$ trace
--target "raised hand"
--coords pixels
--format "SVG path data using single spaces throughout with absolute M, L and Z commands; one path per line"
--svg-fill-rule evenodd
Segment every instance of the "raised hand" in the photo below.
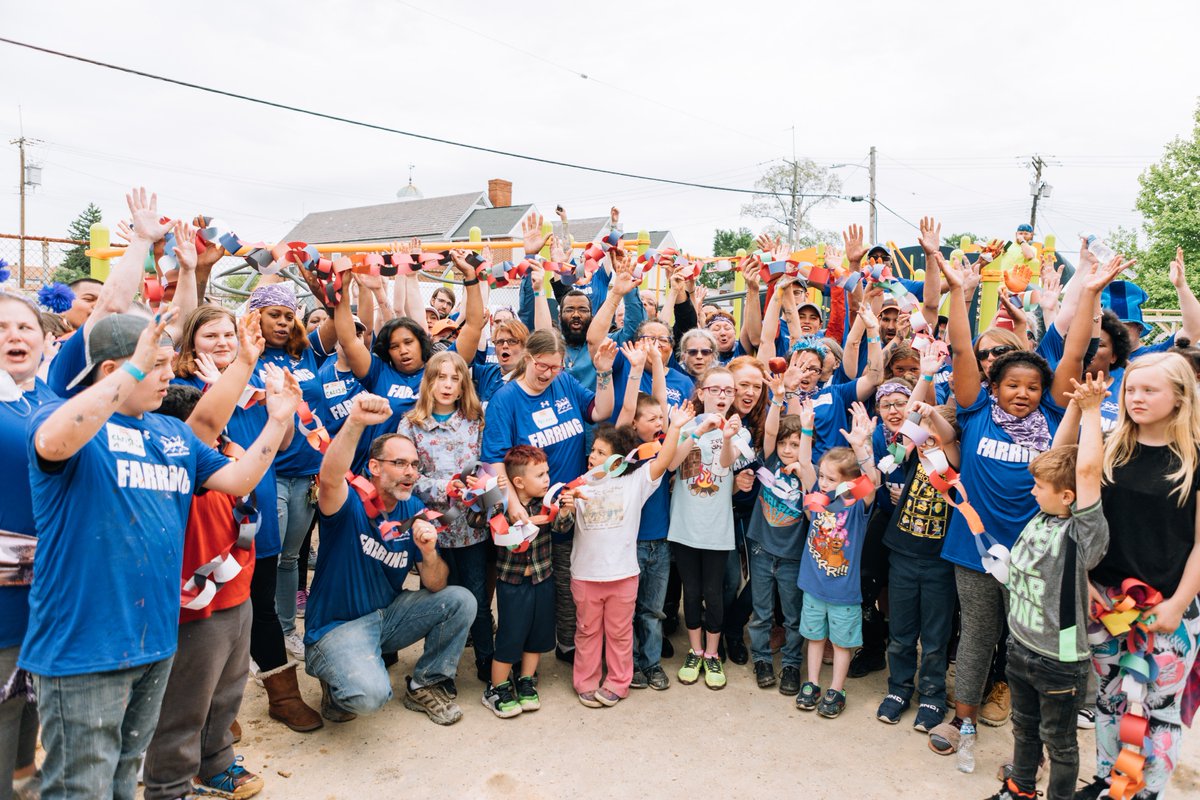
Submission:
M 134 237 L 131 220 L 118 220 L 114 234 L 121 239 L 128 243 L 131 242 Z
M 197 251 L 195 241 L 196 230 L 182 220 L 177 220 L 173 226 L 176 245 L 172 250 L 181 270 L 195 270 L 197 265 Z
M 852 426 L 849 432 L 843 429 L 839 430 L 849 444 L 856 450 L 864 448 L 870 445 L 872 435 L 878 423 L 877 419 L 868 416 L 862 403 L 856 402 L 851 406 L 852 418 Z
M 152 243 L 162 240 L 173 224 L 173 220 L 160 221 L 156 193 L 151 193 L 148 199 L 145 187 L 139 187 L 126 194 L 127 203 L 132 216 L 132 236 L 130 240 L 139 239 Z
M 363 273 L 351 273 L 355 281 L 365 290 L 372 292 L 383 289 L 384 284 L 384 278 L 380 275 L 374 275 Z
M 1007 289 L 1014 294 L 1018 294 L 1025 291 L 1032 279 L 1032 271 L 1026 262 L 1016 264 L 1011 270 L 1004 271 L 1004 279 Z
M 450 251 L 450 256 L 455 267 L 467 282 L 476 278 L 476 269 L 468 260 L 469 251 L 455 248 Z
M 939 349 L 931 346 L 925 349 L 920 358 L 920 370 L 923 375 L 936 375 L 941 369 L 943 365 L 943 359 Z
M 148 374 L 155 369 L 157 363 L 161 340 L 170 323 L 178 317 L 179 309 L 173 306 L 168 306 L 161 309 L 159 314 L 148 324 L 139 337 L 135 351 L 129 361 L 142 372 Z
M 951 289 L 964 287 L 964 276 L 963 271 L 946 260 L 940 253 L 933 254 L 934 260 L 947 284 Z
M 1184 260 L 1184 255 L 1182 247 L 1177 247 L 1175 259 L 1170 263 L 1169 272 L 1171 283 L 1178 289 L 1182 288 L 1186 283 L 1186 274 Z
M 834 270 L 842 268 L 843 254 L 842 249 L 833 244 L 826 244 L 825 251 L 825 265 L 827 269 Z
M 1125 261 L 1118 253 L 1106 264 L 1097 270 L 1094 276 L 1090 277 L 1085 284 L 1085 289 L 1100 292 L 1114 280 L 1126 269 L 1133 266 L 1137 263 L 1136 259 Z
M 1093 374 L 1086 374 L 1083 384 L 1072 378 L 1071 382 L 1074 390 L 1068 395 L 1081 411 L 1099 408 L 1103 400 L 1109 395 L 1108 386 L 1112 381 L 1106 379 L 1104 372 Z
M 856 269 L 867 252 L 866 247 L 863 242 L 864 232 L 860 225 L 852 224 L 843 234 L 843 238 L 846 255 L 852 269 Z
M 299 405 L 303 400 L 303 393 L 298 381 L 291 371 L 282 371 L 282 380 L 265 380 L 266 390 L 266 406 L 269 417 L 276 420 L 290 423 Z
M 647 354 L 644 349 L 630 342 L 626 342 L 620 347 L 621 351 L 629 362 L 631 373 L 641 373 L 646 366 Z
M 940 237 L 941 226 L 933 217 L 923 217 L 920 221 L 918 242 L 927 256 L 935 252 L 940 252 L 941 235 Z
M 213 386 L 220 380 L 221 372 L 210 355 L 206 353 L 200 353 L 195 356 L 195 374 L 208 386 Z
M 558 237 L 552 237 L 550 253 L 550 260 L 557 263 L 564 263 L 569 261 L 570 256 L 562 241 L 559 240 Z
M 724 428 L 722 432 L 723 438 L 727 441 L 733 438 L 741 429 L 741 420 L 739 415 L 735 414 L 727 418 Z
M 801 426 L 804 430 L 812 430 L 815 423 L 815 406 L 811 398 L 807 398 L 802 402 L 799 414 Z
M 1080 237 L 1081 244 L 1078 265 L 1079 263 L 1078 272 L 1085 276 L 1099 267 L 1099 259 L 1089 250 L 1086 237 Z
M 760 279 L 761 259 L 756 255 L 751 255 L 742 259 L 738 264 L 738 269 L 742 272 L 745 282 L 748 291 L 752 292 L 758 290 L 760 283 Z
M 484 245 L 480 254 L 482 261 L 490 263 L 494 263 L 494 257 L 492 249 L 488 245 Z
M 613 340 L 606 337 L 598 347 L 593 357 L 593 364 L 597 372 L 604 372 L 612 370 L 617 350 L 617 345 Z
M 1057 309 L 1061 290 L 1061 271 L 1054 268 L 1052 259 L 1049 263 L 1043 261 L 1041 272 L 1041 288 L 1038 292 L 1037 300 L 1044 313 L 1052 313 Z
M 982 264 L 978 259 L 976 262 L 966 264 L 964 269 L 963 288 L 964 297 L 969 301 L 973 297 L 981 282 L 981 274 Z
M 677 432 L 690 422 L 696 415 L 695 408 L 691 400 L 685 400 L 680 405 L 669 410 L 668 418 L 668 430 L 673 430 Z
M 548 236 L 542 233 L 543 219 L 540 214 L 533 214 L 525 218 L 522 224 L 523 248 L 526 255 L 533 255 L 539 252 L 544 246 Z
M 355 397 L 347 420 L 363 427 L 385 423 L 392 415 L 391 405 L 386 398 L 363 392 Z
M 614 206 L 610 210 L 610 219 L 611 225 L 615 228 L 620 225 L 620 212 L 618 208 Z
M 422 243 L 421 239 L 417 237 L 414 237 L 409 240 L 408 249 L 409 255 L 418 256 L 422 253 Z
M 875 315 L 869 304 L 864 303 L 859 309 L 858 313 L 868 331 L 878 331 L 880 324 L 878 319 Z
M 260 310 L 254 309 L 240 320 L 238 330 L 240 342 L 238 356 L 243 362 L 251 365 L 256 364 L 261 354 L 265 349 L 266 343 L 262 333 L 260 321 Z

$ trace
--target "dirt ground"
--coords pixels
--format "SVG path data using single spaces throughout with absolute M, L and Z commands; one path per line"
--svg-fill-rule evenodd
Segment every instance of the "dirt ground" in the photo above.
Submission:
M 796 710 L 793 699 L 755 686 L 752 667 L 726 663 L 728 686 L 719 692 L 674 680 L 682 655 L 663 663 L 673 681 L 668 691 L 639 690 L 613 708 L 588 709 L 576 701 L 568 665 L 546 657 L 540 672 L 541 710 L 502 721 L 480 703 L 481 687 L 474 674 L 472 653 L 468 648 L 457 680 L 464 717 L 458 724 L 441 728 L 395 699 L 379 714 L 305 734 L 294 733 L 268 717 L 265 692 L 249 680 L 240 718 L 244 734 L 239 748 L 248 769 L 263 776 L 267 786 L 260 797 L 323 800 L 338 798 L 507 798 L 716 797 L 755 794 L 812 798 L 919 798 L 929 800 L 989 797 L 999 786 L 995 772 L 1011 753 L 1011 726 L 980 729 L 975 774 L 958 773 L 954 758 L 938 756 L 927 747 L 927 736 L 911 729 L 914 713 L 911 709 L 895 727 L 877 721 L 873 715 L 886 689 L 885 672 L 848 682 L 848 707 L 836 721 Z M 1172 781 L 1170 796 L 1200 798 L 1200 730 L 1185 731 L 1181 764 Z M 420 651 L 410 647 L 390 671 L 397 699 Z M 1093 733 L 1080 730 L 1081 773 L 1090 777 L 1094 768 Z M 319 708 L 320 691 L 316 680 L 301 674 L 301 689 L 308 703 Z M 685 637 L 681 633 L 672 639 L 679 654 Z

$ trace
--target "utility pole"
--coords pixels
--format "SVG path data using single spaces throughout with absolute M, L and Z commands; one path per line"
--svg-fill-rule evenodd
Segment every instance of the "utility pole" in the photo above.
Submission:
M 26 197 L 25 150 L 26 139 L 22 136 L 15 140 L 11 140 L 10 143 L 19 145 L 20 159 L 19 188 L 20 200 L 19 235 L 18 287 L 22 291 L 25 287 L 25 201 Z
M 1036 219 L 1038 202 L 1045 186 L 1041 179 L 1043 167 L 1048 166 L 1039 154 L 1033 154 L 1031 164 L 1034 170 L 1034 179 L 1031 185 L 1032 203 L 1030 221 L 1030 226 L 1036 230 Z
M 870 241 L 868 247 L 879 241 L 878 240 L 876 198 L 876 147 L 871 145 L 869 155 L 869 221 Z
M 798 196 L 798 163 L 794 158 L 791 163 L 792 167 L 791 200 L 791 205 L 788 224 L 788 241 L 789 251 L 795 247 L 797 228 Z

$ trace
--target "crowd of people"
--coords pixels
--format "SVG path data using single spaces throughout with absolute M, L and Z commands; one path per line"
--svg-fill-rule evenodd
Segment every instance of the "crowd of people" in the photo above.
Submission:
M 1200 485 L 1200 305 L 1188 285 L 1181 250 L 1170 269 L 1183 317 L 1179 333 L 1149 345 L 1128 260 L 1099 261 L 1084 242 L 1069 281 L 1027 226 L 973 258 L 943 247 L 935 220 L 920 222 L 925 274 L 906 276 L 889 246 L 868 243 L 854 224 L 811 265 L 767 237 L 733 267 L 744 277 L 745 301 L 708 304 L 696 276 L 708 267 L 673 253 L 642 255 L 621 246 L 618 210 L 586 259 L 527 219 L 518 310 L 491 308 L 488 289 L 500 274 L 489 255 L 454 249 L 440 256 L 461 285 L 422 296 L 416 239 L 380 259 L 303 265 L 316 304 L 307 311 L 295 284 L 270 267 L 238 310 L 207 301 L 209 269 L 226 252 L 199 229 L 161 216 L 155 196 L 132 191 L 126 249 L 106 280 L 77 281 L 71 308 L 54 315 L 15 291 L 0 299 L 0 549 L 0 798 L 134 797 L 139 779 L 149 800 L 194 796 L 250 797 L 264 785 L 236 756 L 239 705 L 251 676 L 266 690 L 271 719 L 302 733 L 379 711 L 394 697 L 389 667 L 413 644 L 420 654 L 398 689 L 403 705 L 444 726 L 460 721 L 467 692 L 502 720 L 540 709 L 539 672 L 566 668 L 583 707 L 617 707 L 635 690 L 727 685 L 724 663 L 751 664 L 756 685 L 826 719 L 859 702 L 885 724 L 908 722 L 961 771 L 973 772 L 979 727 L 1013 724 L 1013 759 L 998 767 L 999 798 L 1033 798 L 1046 765 L 1048 798 L 1161 797 L 1179 758 L 1181 733 L 1200 703 L 1200 529 L 1195 508 Z M 1015 276 L 990 326 L 978 330 L 982 269 Z M 1096 728 L 1095 766 L 1081 767 L 1077 728 Z M 886 669 L 886 695 L 871 698 L 851 681 Z M 158 262 L 168 291 L 148 291 L 143 265 Z M 300 680 L 320 682 L 319 709 L 303 701 Z M 459 666 L 470 650 L 478 684 L 467 690 Z M 642 279 L 649 268 L 665 270 L 665 293 Z

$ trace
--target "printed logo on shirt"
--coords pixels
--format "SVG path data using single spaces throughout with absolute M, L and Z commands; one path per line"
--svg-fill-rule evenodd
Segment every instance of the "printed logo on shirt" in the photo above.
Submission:
M 808 541 L 808 549 L 820 569 L 829 577 L 840 577 L 849 574 L 850 563 L 845 554 L 848 544 L 848 533 L 845 527 L 850 511 L 832 512 L 820 512 L 814 517 Z
M 106 428 L 109 451 L 115 453 L 125 453 L 145 457 L 146 453 L 143 438 L 140 431 L 120 426 L 108 421 Z
M 312 371 L 307 369 L 292 369 L 291 371 L 298 382 L 302 382 L 314 380 L 316 377 Z
M 329 412 L 332 419 L 337 420 L 347 418 L 350 412 L 351 401 L 344 401 L 329 407 Z
M 182 436 L 178 435 L 172 437 L 160 436 L 160 443 L 166 456 L 171 457 L 180 457 L 189 455 L 190 451 L 185 441 Z
M 382 543 L 366 534 L 360 534 L 360 543 L 362 551 L 365 555 L 382 563 L 389 568 L 404 569 L 408 568 L 408 551 L 390 551 Z
M 792 526 L 801 520 L 801 513 L 794 502 L 790 502 L 777 495 L 776 491 L 764 487 L 759 496 L 764 519 L 768 526 L 778 528 Z M 780 490 L 785 494 L 793 493 L 797 502 L 800 496 L 800 482 L 790 476 L 782 475 L 776 470 L 775 479 Z
M 930 483 L 923 464 L 918 463 L 916 474 L 897 519 L 897 529 L 918 538 L 943 540 L 949 516 L 949 508 L 941 494 Z
M 569 419 L 550 428 L 533 433 L 528 436 L 529 444 L 536 447 L 544 448 L 584 433 L 582 422 L 578 419 Z M 537 414 L 535 414 L 535 422 Z
M 407 400 L 416 398 L 412 388 L 404 384 L 398 384 L 392 386 L 388 389 L 387 396 L 389 398 L 403 399 Z
M 1029 463 L 1036 454 L 1024 447 L 1011 442 L 1005 442 L 982 436 L 977 446 L 977 456 L 1012 463 Z
M 673 407 L 681 405 L 683 399 L 681 392 L 677 389 L 667 387 L 667 394 L 668 404 Z
M 1012 619 L 1020 625 L 1035 633 L 1046 633 L 1044 606 L 1046 582 L 1037 567 L 1038 562 L 1048 554 L 1057 559 L 1060 553 L 1063 536 L 1063 527 L 1048 525 L 1038 517 L 1034 523 L 1026 527 L 1020 534 L 1019 546 L 1013 548 L 1008 585 L 1010 601 L 1010 612 Z M 1064 576 L 1064 583 L 1075 580 L 1073 576 Z
M 346 382 L 342 380 L 337 380 L 324 384 L 324 394 L 327 399 L 331 399 L 337 397 L 347 394 Z
M 118 487 L 123 488 L 143 489 L 155 491 L 170 491 L 182 494 L 191 494 L 192 486 L 189 473 L 185 468 L 173 465 L 152 464 L 133 460 L 117 459 L 116 462 Z
M 572 404 L 569 398 L 560 398 L 555 401 L 555 411 L 559 414 L 565 414 L 573 408 Z

